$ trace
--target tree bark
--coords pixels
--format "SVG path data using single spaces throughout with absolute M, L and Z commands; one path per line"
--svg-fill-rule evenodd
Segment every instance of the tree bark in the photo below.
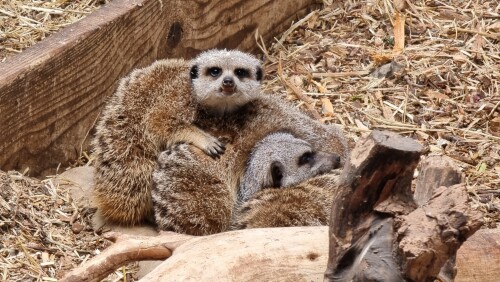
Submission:
M 324 280 L 331 281 L 424 281 L 435 279 L 440 270 L 449 258 L 454 256 L 461 244 L 481 226 L 481 213 L 469 208 L 467 191 L 465 185 L 457 185 L 447 188 L 441 185 L 450 182 L 436 182 L 440 187 L 424 188 L 434 192 L 428 202 L 420 207 L 415 204 L 411 190 L 411 181 L 420 156 L 421 146 L 413 140 L 388 132 L 374 131 L 356 146 L 341 177 L 339 188 L 334 198 L 330 226 L 330 240 L 328 264 Z

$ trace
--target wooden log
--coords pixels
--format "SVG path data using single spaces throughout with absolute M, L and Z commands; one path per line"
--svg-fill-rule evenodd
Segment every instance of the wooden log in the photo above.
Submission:
M 327 240 L 327 226 L 323 227 L 299 227 L 252 229 L 228 232 L 199 238 L 188 243 L 176 249 L 173 256 L 164 262 L 139 281 L 321 281 L 325 264 L 327 260 L 326 251 L 324 244 Z
M 0 145 L 0 168 L 4 170 L 16 169 L 22 171 L 29 166 L 31 175 L 51 173 L 60 163 L 64 166 L 70 161 L 78 158 L 82 151 L 87 148 L 89 133 L 107 97 L 114 92 L 118 80 L 134 68 L 143 67 L 160 58 L 175 57 L 189 58 L 202 50 L 216 47 L 237 48 L 248 51 L 256 50 L 254 34 L 257 29 L 267 42 L 288 27 L 292 21 L 315 7 L 316 0 L 260 0 L 250 1 L 238 0 L 216 1 L 192 0 L 115 0 L 80 21 L 65 28 L 41 42 L 0 64 Z
M 122 264 L 132 260 L 161 259 L 167 259 L 142 279 L 146 281 L 253 281 L 257 280 L 264 281 L 271 279 L 275 281 L 321 281 L 327 258 L 327 226 L 322 227 L 299 227 L 252 229 L 227 232 L 203 237 L 197 237 L 172 233 L 168 234 L 161 234 L 157 237 L 121 235 L 113 234 L 109 236 L 120 239 L 98 256 L 67 274 L 61 281 L 98 281 Z
M 330 227 L 329 259 L 325 277 L 328 281 L 413 281 L 428 281 L 436 279 L 442 267 L 456 252 L 465 239 L 471 236 L 481 225 L 482 214 L 472 209 L 468 203 L 468 195 L 465 185 L 456 185 L 448 188 L 443 186 L 430 190 L 435 192 L 430 200 L 423 206 L 415 206 L 411 193 L 411 179 L 420 155 L 421 146 L 413 140 L 391 133 L 374 131 L 369 137 L 357 144 L 352 153 L 349 162 L 341 176 L 339 188 L 334 197 Z

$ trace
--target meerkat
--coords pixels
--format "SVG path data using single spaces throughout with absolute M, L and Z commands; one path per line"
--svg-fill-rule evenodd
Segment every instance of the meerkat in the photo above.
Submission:
M 201 110 L 195 122 L 196 125 L 215 136 L 226 140 L 226 152 L 218 159 L 212 159 L 202 155 L 198 149 L 191 146 L 184 146 L 180 149 L 172 150 L 167 163 L 174 164 L 162 169 L 160 165 L 156 175 L 162 175 L 161 184 L 156 183 L 155 187 L 162 187 L 156 195 L 157 199 L 163 201 L 155 217 L 160 229 L 195 235 L 205 235 L 227 231 L 235 214 L 235 207 L 238 202 L 238 193 L 239 187 L 242 182 L 251 152 L 255 145 L 266 136 L 277 131 L 287 132 L 299 139 L 306 141 L 316 151 L 326 151 L 340 156 L 340 167 L 344 163 L 349 152 L 347 141 L 341 130 L 336 125 L 325 125 L 307 115 L 300 110 L 281 98 L 264 93 L 238 109 L 237 114 L 222 116 L 211 115 Z M 210 191 L 218 191 L 215 195 Z M 167 204 L 169 208 L 162 208 Z
M 202 53 L 191 62 L 179 59 L 160 60 L 145 68 L 135 70 L 129 75 L 121 80 L 118 88 L 107 104 L 96 127 L 96 134 L 93 142 L 95 166 L 96 170 L 94 194 L 100 212 L 107 221 L 127 225 L 137 224 L 153 217 L 151 198 L 151 178 L 159 152 L 165 148 L 179 142 L 189 143 L 203 151 L 207 155 L 216 158 L 224 153 L 225 147 L 223 143 L 211 134 L 194 124 L 199 111 L 203 109 L 205 115 L 226 115 L 250 102 L 260 94 L 260 82 L 262 77 L 261 62 L 252 55 L 234 50 L 212 50 Z
M 284 189 L 264 189 L 256 193 L 249 199 L 236 208 L 235 214 L 233 218 L 233 222 L 230 227 L 230 230 L 255 228 L 278 227 L 305 226 L 321 226 L 328 225 L 330 216 L 332 203 L 335 190 L 338 186 L 340 174 L 340 170 L 337 169 L 325 174 L 314 177 L 305 181 Z
M 233 211 L 239 204 L 248 200 L 252 195 L 265 188 L 271 187 L 278 188 L 291 186 L 317 175 L 328 172 L 339 166 L 340 158 L 337 154 L 316 151 L 306 142 L 288 133 L 278 132 L 267 136 L 256 144 L 253 150 L 244 176 L 241 185 L 238 200 L 224 182 L 225 176 L 224 170 L 209 165 L 210 160 L 200 153 L 192 152 L 187 144 L 177 145 L 160 153 L 158 160 L 158 168 L 153 174 L 153 185 L 152 195 L 155 214 L 155 221 L 160 229 L 195 235 L 203 235 L 215 233 L 229 229 L 229 221 L 220 219 L 234 216 Z M 189 185 L 177 185 L 181 183 L 186 183 L 186 178 L 190 180 Z M 190 166 L 191 171 L 184 170 L 184 166 Z
M 323 174 L 339 167 L 340 163 L 340 157 L 338 154 L 319 151 L 315 151 L 309 143 L 304 140 L 296 138 L 291 134 L 283 132 L 276 132 L 267 136 L 256 144 L 251 153 L 238 193 L 238 200 L 241 202 L 246 202 L 256 193 L 265 188 L 279 188 L 292 186 L 317 175 Z

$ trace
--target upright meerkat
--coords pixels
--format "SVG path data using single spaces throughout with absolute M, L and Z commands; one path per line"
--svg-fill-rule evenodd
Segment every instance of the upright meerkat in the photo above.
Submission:
M 118 89 L 108 102 L 96 127 L 96 135 L 93 143 L 96 169 L 94 194 L 99 209 L 106 220 L 121 224 L 132 225 L 152 218 L 151 187 L 151 178 L 158 154 L 161 150 L 178 142 L 185 142 L 193 145 L 212 157 L 219 157 L 224 151 L 224 144 L 212 135 L 194 124 L 200 109 L 207 115 L 226 115 L 256 98 L 260 92 L 260 84 L 262 73 L 260 61 L 251 55 L 235 50 L 213 50 L 202 53 L 191 62 L 178 59 L 160 60 L 145 68 L 136 70 L 120 81 Z
M 304 140 L 299 139 L 288 133 L 278 132 L 269 135 L 257 143 L 251 153 L 246 170 L 239 187 L 238 196 L 239 202 L 246 202 L 256 193 L 265 188 L 273 188 L 290 187 L 310 178 L 330 171 L 340 166 L 340 157 L 338 154 L 319 151 L 314 150 L 310 144 Z
M 237 214 L 233 215 L 232 210 L 238 209 L 239 203 L 243 203 L 249 199 L 256 193 L 265 188 L 272 187 L 277 188 L 290 186 L 320 174 L 325 173 L 339 166 L 340 157 L 336 154 L 316 151 L 306 142 L 288 133 L 277 132 L 269 135 L 257 143 L 253 150 L 239 190 L 239 196 L 237 201 L 224 181 L 225 177 L 224 171 L 203 162 L 203 156 L 190 151 L 188 146 L 184 144 L 170 148 L 160 154 L 158 160 L 158 168 L 153 174 L 153 180 L 155 184 L 152 191 L 153 204 L 155 212 L 155 221 L 160 229 L 196 235 L 204 235 L 218 232 L 229 228 L 229 222 L 220 219 L 236 216 L 240 218 Z M 190 179 L 189 185 L 181 185 L 186 179 Z M 190 166 L 191 171 L 183 170 L 186 165 Z

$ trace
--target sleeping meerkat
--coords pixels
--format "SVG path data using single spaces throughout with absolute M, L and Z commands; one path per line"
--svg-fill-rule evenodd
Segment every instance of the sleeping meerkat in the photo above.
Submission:
M 324 152 L 314 151 L 308 143 L 287 133 L 278 132 L 270 134 L 257 143 L 251 155 L 246 172 L 241 184 L 239 200 L 234 199 L 234 195 L 226 185 L 224 171 L 209 165 L 210 160 L 199 153 L 191 152 L 189 147 L 185 144 L 174 146 L 161 153 L 158 159 L 158 168 L 153 174 L 153 180 L 154 184 L 152 194 L 156 223 L 160 229 L 195 235 L 203 235 L 215 233 L 229 229 L 229 222 L 225 219 L 234 216 L 233 211 L 240 203 L 250 199 L 252 195 L 265 188 L 272 187 L 277 188 L 290 186 L 338 167 L 340 159 L 338 155 Z M 184 166 L 190 166 L 190 171 L 183 170 Z M 190 180 L 188 185 L 181 185 L 186 183 L 186 179 Z
M 163 156 L 166 166 L 160 165 L 154 175 L 161 176 L 161 183 L 157 182 L 160 178 L 155 178 L 155 201 L 162 202 L 157 209 L 155 217 L 160 229 L 195 235 L 205 235 L 227 231 L 232 223 L 238 201 L 238 191 L 243 179 L 252 150 L 258 142 L 271 133 L 279 131 L 287 132 L 299 139 L 306 141 L 314 151 L 325 151 L 340 156 L 340 166 L 342 166 L 349 152 L 348 144 L 341 130 L 336 125 L 324 125 L 308 116 L 285 101 L 275 96 L 263 94 L 239 109 L 237 115 L 219 116 L 210 115 L 202 111 L 195 122 L 199 127 L 216 136 L 223 136 L 228 140 L 225 153 L 217 160 L 205 157 L 197 148 L 190 146 L 175 147 Z
M 281 132 L 277 132 L 267 136 L 256 144 L 250 156 L 249 161 L 238 192 L 238 200 L 244 202 L 248 200 L 257 192 L 265 188 L 273 188 L 288 187 L 299 183 L 320 174 L 323 174 L 339 167 L 340 163 L 340 157 L 338 154 L 319 151 L 315 151 L 307 141 L 296 138 L 292 134 Z
M 191 62 L 178 59 L 160 60 L 145 68 L 135 70 L 128 76 L 121 80 L 118 89 L 108 102 L 96 127 L 96 135 L 93 142 L 96 172 L 94 194 L 99 210 L 106 220 L 120 224 L 133 225 L 152 218 L 151 187 L 151 178 L 158 154 L 161 150 L 178 142 L 190 143 L 212 157 L 219 157 L 225 150 L 224 144 L 211 134 L 193 124 L 201 108 L 208 115 L 226 115 L 256 98 L 260 92 L 260 82 L 262 75 L 261 62 L 251 55 L 236 50 L 212 50 L 202 53 Z

